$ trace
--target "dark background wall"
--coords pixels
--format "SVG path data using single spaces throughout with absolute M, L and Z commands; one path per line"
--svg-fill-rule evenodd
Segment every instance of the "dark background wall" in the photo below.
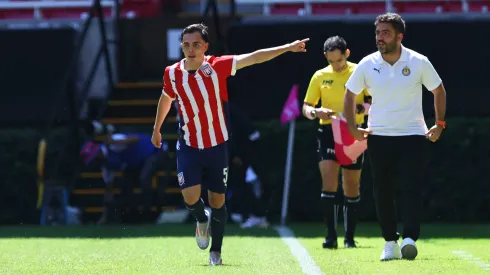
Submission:
M 247 53 L 261 48 L 280 45 L 299 39 L 310 37 L 307 53 L 298 54 L 288 53 L 274 60 L 242 70 L 229 80 L 231 99 L 248 110 L 253 105 L 252 117 L 257 120 L 277 118 L 292 85 L 300 83 L 300 99 L 304 96 L 311 75 L 317 70 L 327 65 L 322 53 L 323 43 L 328 36 L 341 35 L 346 39 L 351 50 L 351 62 L 359 62 L 362 57 L 375 51 L 374 28 L 371 21 L 349 23 L 332 21 L 301 23 L 274 23 L 240 24 L 224 17 L 221 32 L 226 35 L 227 47 L 221 52 L 222 45 L 215 44 L 217 36 L 212 22 L 205 21 L 211 28 L 212 47 L 209 54 L 230 53 Z M 429 57 L 442 78 L 448 92 L 448 116 L 478 116 L 490 114 L 487 104 L 490 94 L 486 92 L 485 78 L 488 74 L 487 63 L 490 59 L 490 37 L 488 33 L 490 21 L 432 22 L 408 22 L 404 45 Z M 0 35 L 3 41 L 11 41 L 0 45 L 2 92 L 5 107 L 0 110 L 0 120 L 20 118 L 31 119 L 45 117 L 45 104 L 53 100 L 54 93 L 58 92 L 65 71 L 74 48 L 75 31 L 71 29 L 52 30 L 1 30 Z M 141 80 L 161 81 L 163 68 L 172 62 L 167 60 L 166 41 L 166 31 L 171 28 L 178 28 L 197 21 L 191 18 L 181 19 L 165 18 L 122 21 L 121 32 L 119 69 L 121 82 Z M 429 117 L 433 115 L 433 102 L 431 93 L 424 93 L 424 112 Z M 58 118 L 65 118 L 68 114 L 61 108 Z M 66 98 L 59 101 L 66 106 Z
M 58 97 L 59 108 L 56 116 L 56 120 L 63 120 L 68 117 L 66 93 L 60 93 L 63 78 L 74 50 L 77 31 L 71 28 L 62 28 L 58 29 L 20 29 L 16 30 L 0 29 L 0 81 L 1 85 L 0 92 L 1 96 L 0 123 L 14 124 L 29 121 L 45 121 L 50 113 L 54 100 Z M 66 86 L 71 92 L 74 87 L 73 77 L 68 82 Z
M 352 53 L 349 61 L 358 62 L 365 56 L 376 51 L 373 21 L 350 23 L 349 22 L 329 22 L 255 24 L 245 25 L 236 24 L 231 27 L 227 37 L 231 53 L 246 53 L 260 48 L 281 45 L 298 39 L 309 38 L 307 54 L 289 53 L 267 63 L 247 68 L 239 72 L 230 80 L 231 92 L 230 98 L 245 106 L 254 106 L 252 114 L 256 119 L 277 118 L 293 84 L 300 84 L 300 96 L 302 101 L 312 74 L 317 70 L 328 65 L 323 55 L 323 44 L 328 36 L 339 35 L 345 38 Z M 433 64 L 443 80 L 448 93 L 448 116 L 473 116 L 490 115 L 490 110 L 487 106 L 490 96 L 487 90 L 486 80 L 489 71 L 487 63 L 490 59 L 490 21 L 436 22 L 408 22 L 406 35 L 402 43 L 407 47 L 426 55 Z M 431 93 L 424 93 L 424 113 L 428 116 L 433 116 L 433 99 Z

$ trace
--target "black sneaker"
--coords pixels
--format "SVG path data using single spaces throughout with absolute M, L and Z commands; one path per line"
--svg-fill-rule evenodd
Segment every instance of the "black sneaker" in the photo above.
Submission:
M 326 249 L 337 249 L 338 247 L 337 239 L 335 238 L 326 238 L 322 245 L 323 248 Z
M 356 244 L 354 240 L 344 240 L 344 247 L 347 248 L 357 248 Z

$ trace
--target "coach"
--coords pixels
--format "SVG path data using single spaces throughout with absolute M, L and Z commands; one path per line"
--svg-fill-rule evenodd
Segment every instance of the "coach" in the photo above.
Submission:
M 368 139 L 368 150 L 373 178 L 373 188 L 377 214 L 383 237 L 386 241 L 380 260 L 388 260 L 404 258 L 411 260 L 417 256 L 417 248 L 415 242 L 419 238 L 421 207 L 422 203 L 421 192 L 425 165 L 426 148 L 429 141 L 436 142 L 446 124 L 444 120 L 446 108 L 446 92 L 439 76 L 427 57 L 403 46 L 401 43 L 405 33 L 405 22 L 398 14 L 388 13 L 377 17 L 375 22 L 377 51 L 362 59 L 346 84 L 346 90 L 344 102 L 344 110 L 350 133 L 358 140 Z M 357 129 L 355 119 L 355 96 L 367 88 L 373 99 L 368 118 L 368 129 Z M 434 94 L 436 124 L 428 131 L 424 118 L 422 108 L 422 84 Z M 402 194 L 402 204 L 403 240 L 400 248 L 398 243 L 396 206 L 395 201 L 396 188 L 395 180 L 399 181 Z

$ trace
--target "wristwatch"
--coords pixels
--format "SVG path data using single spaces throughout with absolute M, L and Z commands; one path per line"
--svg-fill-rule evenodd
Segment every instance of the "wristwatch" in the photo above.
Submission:
M 444 130 L 446 127 L 446 122 L 444 121 L 436 121 L 436 125 L 441 126 Z
M 313 111 L 312 109 L 310 113 L 311 115 L 315 120 L 317 118 L 317 114 L 315 109 L 313 109 Z

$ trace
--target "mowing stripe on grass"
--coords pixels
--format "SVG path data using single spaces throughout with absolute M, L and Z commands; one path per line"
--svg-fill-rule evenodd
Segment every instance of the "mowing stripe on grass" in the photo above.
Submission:
M 478 266 L 484 270 L 486 271 L 490 271 L 490 264 L 482 262 L 481 259 L 470 254 L 465 251 L 461 250 L 455 250 L 451 252 L 453 253 L 453 254 L 469 262 Z
M 304 274 L 313 275 L 324 275 L 320 268 L 316 263 L 311 257 L 305 248 L 296 238 L 293 232 L 288 228 L 283 226 L 275 227 L 275 229 L 279 234 L 281 238 L 289 247 L 292 253 L 298 260 L 300 264 L 302 270 Z

